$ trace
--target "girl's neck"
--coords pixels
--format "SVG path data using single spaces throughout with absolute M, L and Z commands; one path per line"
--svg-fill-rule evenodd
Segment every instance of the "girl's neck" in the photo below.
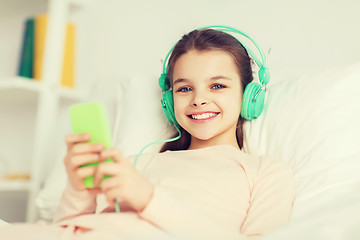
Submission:
M 240 150 L 240 148 L 237 142 L 236 137 L 233 139 L 225 141 L 220 141 L 217 139 L 211 139 L 205 140 L 197 139 L 191 136 L 191 140 L 190 145 L 188 149 L 189 150 L 199 149 L 212 146 L 218 145 L 222 145 L 226 144 L 231 145 Z

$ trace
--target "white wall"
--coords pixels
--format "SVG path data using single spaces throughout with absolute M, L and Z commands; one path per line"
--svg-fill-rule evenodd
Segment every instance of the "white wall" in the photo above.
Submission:
M 329 67 L 351 63 L 359 60 L 360 48 L 360 32 L 357 25 L 360 21 L 359 9 L 360 3 L 356 0 L 305 0 L 301 1 L 289 0 L 221 0 L 184 0 L 180 1 L 168 0 L 135 1 L 131 0 L 94 0 L 91 6 L 94 25 L 95 50 L 96 58 L 95 62 L 97 75 L 116 75 L 122 72 L 135 72 L 158 76 L 161 72 L 161 61 L 165 56 L 167 52 L 182 35 L 197 27 L 214 24 L 230 25 L 244 31 L 256 39 L 264 49 L 271 48 L 269 60 L 273 82 L 288 78 L 300 76 L 307 72 L 317 71 Z

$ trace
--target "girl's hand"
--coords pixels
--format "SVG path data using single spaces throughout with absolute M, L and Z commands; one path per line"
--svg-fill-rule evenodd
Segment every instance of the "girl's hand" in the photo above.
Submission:
M 64 162 L 68 177 L 71 184 L 74 189 L 78 191 L 81 191 L 86 189 L 83 183 L 83 178 L 90 176 L 95 175 L 96 170 L 96 166 L 92 166 L 82 167 L 81 166 L 88 163 L 99 162 L 100 158 L 100 154 L 104 147 L 102 144 L 91 143 L 87 143 L 91 137 L 89 134 L 68 134 L 65 139 L 67 146 L 67 152 L 64 158 Z M 99 192 L 99 189 L 92 189 L 88 191 L 96 193 Z
M 152 196 L 154 186 L 144 177 L 137 171 L 131 165 L 115 148 L 110 148 L 101 152 L 100 159 L 101 163 L 99 165 L 95 175 L 95 185 L 101 182 L 100 186 L 111 208 L 115 206 L 115 199 L 121 199 L 128 203 L 133 210 L 138 211 L 142 211 L 146 207 Z M 103 162 L 104 160 L 110 158 L 114 160 L 114 162 Z M 105 175 L 109 175 L 112 177 L 102 180 Z

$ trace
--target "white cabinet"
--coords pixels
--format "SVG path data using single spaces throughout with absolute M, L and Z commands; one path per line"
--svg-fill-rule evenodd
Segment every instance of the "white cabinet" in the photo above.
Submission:
M 2 200 L 1 195 L 6 196 L 20 192 L 27 192 L 21 195 L 26 206 L 11 206 L 12 203 L 0 203 L 9 205 L 0 207 L 1 211 L 7 208 L 18 210 L 9 213 L 16 215 L 23 209 L 27 210 L 23 214 L 29 222 L 36 220 L 37 216 L 34 200 L 40 189 L 47 172 L 49 172 L 55 157 L 56 148 L 52 143 L 58 141 L 56 134 L 65 121 L 63 116 L 68 106 L 84 99 L 87 90 L 79 87 L 68 89 L 60 86 L 60 78 L 62 63 L 62 55 L 64 43 L 64 31 L 69 14 L 74 7 L 78 9 L 83 7 L 83 1 L 57 0 L 3 0 L 0 9 L 0 50 L 1 54 L 0 59 L 0 175 L 9 174 L 15 179 L 25 178 L 29 174 L 30 180 L 0 180 L 0 201 Z M 23 25 L 26 18 L 45 11 L 49 15 L 41 82 L 16 76 L 23 34 Z M 0 218 L 6 219 L 0 213 Z

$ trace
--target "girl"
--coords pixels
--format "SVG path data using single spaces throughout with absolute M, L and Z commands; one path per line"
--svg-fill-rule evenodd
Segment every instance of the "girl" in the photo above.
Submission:
M 184 236 L 188 237 L 211 236 L 215 239 L 229 239 L 260 235 L 272 231 L 286 222 L 289 218 L 295 193 L 294 180 L 291 172 L 283 164 L 247 154 L 242 151 L 243 143 L 242 125 L 244 121 L 240 114 L 244 87 L 253 80 L 252 74 L 251 61 L 244 47 L 233 37 L 223 32 L 211 29 L 193 31 L 183 37 L 174 48 L 170 57 L 167 77 L 173 92 L 174 110 L 176 120 L 180 127 L 183 136 L 179 140 L 165 144 L 158 154 L 143 154 L 136 168 L 115 149 L 104 149 L 100 144 L 86 144 L 91 137 L 87 135 L 68 135 L 66 141 L 69 149 L 64 161 L 69 178 L 69 184 L 66 190 L 55 222 L 64 226 L 74 225 L 77 231 L 102 228 L 99 223 L 100 215 L 92 221 L 88 215 L 96 211 L 96 193 L 103 193 L 109 206 L 104 212 L 114 212 L 115 200 L 121 200 L 121 212 L 133 213 L 138 219 L 171 236 Z M 95 190 L 86 190 L 82 183 L 82 179 L 93 174 L 97 185 L 105 175 L 113 176 L 101 182 L 101 187 Z M 114 163 L 102 164 L 98 167 L 80 168 L 83 164 L 102 160 L 113 157 Z M 125 223 L 117 220 L 117 213 L 109 216 L 103 215 L 104 220 L 111 216 L 114 230 Z M 83 217 L 82 224 L 76 220 L 79 215 Z
M 251 156 L 243 151 L 243 119 L 240 113 L 244 89 L 253 79 L 252 74 L 251 61 L 245 49 L 237 39 L 227 33 L 211 29 L 193 30 L 181 38 L 170 55 L 167 76 L 173 97 L 175 120 L 182 134 L 179 140 L 164 144 L 160 153 L 142 154 L 139 163 L 134 169 L 134 158 L 126 159 L 114 148 L 106 149 L 100 144 L 90 144 L 86 142 L 92 137 L 86 134 L 75 135 L 71 134 L 66 137 L 67 153 L 64 159 L 69 181 L 63 195 L 54 225 L 64 227 L 59 232 L 86 238 L 103 239 L 109 238 L 120 239 L 134 238 L 139 239 L 169 238 L 194 239 L 245 239 L 265 234 L 274 230 L 287 222 L 290 216 L 295 193 L 294 179 L 291 171 L 283 164 L 263 157 Z M 95 183 L 99 188 L 89 190 L 83 186 L 82 179 L 94 174 Z M 101 161 L 111 157 L 115 162 L 101 164 L 97 167 L 79 167 L 87 163 Z M 120 213 L 115 213 L 116 201 L 120 202 Z M 102 180 L 105 175 L 113 176 Z M 100 192 L 104 198 L 97 197 Z

